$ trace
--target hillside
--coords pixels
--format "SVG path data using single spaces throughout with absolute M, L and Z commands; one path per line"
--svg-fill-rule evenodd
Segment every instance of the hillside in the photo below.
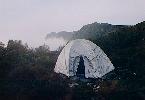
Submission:
M 68 40 L 72 39 L 74 32 L 70 32 L 63 31 L 56 33 L 57 32 L 52 32 L 46 35 L 45 39 L 48 40 L 46 39 L 55 38 L 65 38 L 63 39 Z
M 54 73 L 54 67 L 57 60 L 58 56 L 62 48 L 59 49 L 60 51 L 50 51 L 48 45 L 43 45 L 37 48 L 29 48 L 27 44 L 23 45 L 22 41 L 16 40 L 9 40 L 7 46 L 0 41 L 0 80 L 0 98 L 4 98 L 9 100 L 13 99 L 14 100 L 18 99 L 23 100 L 34 100 L 38 99 L 43 100 L 100 100 L 145 100 L 145 74 L 144 76 L 145 68 L 145 22 L 144 22 L 131 26 L 113 25 L 104 23 L 104 24 L 95 23 L 86 25 L 78 31 L 71 33 L 73 32 L 68 32 L 52 33 L 51 36 L 49 34 L 48 38 L 53 37 L 63 37 L 66 39 L 86 38 L 97 44 L 97 45 L 101 47 L 111 60 L 115 67 L 115 69 L 111 74 L 106 75 L 106 79 L 95 79 L 94 84 L 85 83 L 77 81 L 80 85 L 73 86 L 69 83 L 73 83 L 75 82 L 62 75 Z
M 83 26 L 80 30 L 73 32 L 63 32 L 52 34 L 48 34 L 47 37 L 62 37 L 67 40 L 82 38 L 88 39 L 92 41 L 103 49 L 104 51 L 109 57 L 116 68 L 115 71 L 116 76 L 117 74 L 117 78 L 130 79 L 134 78 L 143 77 L 143 74 L 145 70 L 144 64 L 145 66 L 145 45 L 144 47 L 145 41 L 145 22 L 142 22 L 135 25 L 130 26 L 126 25 L 113 25 L 106 23 L 98 23 L 96 22 L 94 23 Z
M 116 68 L 115 72 L 119 78 L 128 79 L 134 79 L 144 77 L 143 72 L 144 74 L 145 68 L 144 69 L 145 61 L 145 45 L 144 47 L 145 42 L 144 37 L 145 39 L 145 22 L 143 22 L 133 26 L 115 26 L 109 27 L 113 29 L 114 30 L 107 31 L 105 34 L 105 29 L 101 35 L 97 35 L 91 38 L 87 38 L 91 40 L 102 48 L 112 61 L 112 62 Z

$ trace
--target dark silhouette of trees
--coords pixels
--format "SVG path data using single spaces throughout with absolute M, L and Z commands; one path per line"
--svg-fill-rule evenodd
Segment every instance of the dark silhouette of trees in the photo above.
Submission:
M 144 87 L 145 81 L 145 37 L 145 22 L 143 22 L 133 26 L 113 25 L 104 23 L 104 24 L 95 23 L 87 25 L 78 31 L 75 31 L 73 38 L 85 38 L 90 40 L 102 48 L 103 50 L 111 60 L 115 67 L 115 71 L 112 71 L 113 74 L 106 75 L 105 77 L 112 76 L 104 80 L 98 81 L 92 85 L 83 83 L 84 82 L 78 82 L 80 84 L 70 88 L 69 83 L 74 83 L 67 77 L 60 74 L 57 74 L 53 71 L 57 58 L 63 47 L 59 47 L 59 49 L 55 51 L 50 51 L 48 45 L 43 45 L 37 48 L 29 48 L 27 44 L 23 44 L 21 40 L 9 40 L 7 46 L 0 41 L 0 99 L 3 100 L 2 96 L 6 99 L 23 100 L 35 99 L 58 100 L 72 100 L 70 99 L 79 100 L 125 100 L 123 99 L 132 100 L 144 100 L 145 86 Z
M 4 44 L 0 42 L 0 99 L 4 98 L 5 99 L 21 99 L 25 100 L 32 99 L 30 100 L 36 99 L 40 99 L 46 100 L 44 99 L 55 100 L 59 100 L 65 97 L 65 96 L 68 92 L 69 88 L 66 80 L 62 77 L 58 75 L 53 71 L 57 57 L 59 53 L 58 51 L 50 51 L 48 46 L 44 45 L 34 49 L 27 46 L 27 44 L 22 44 L 22 42 L 17 40 L 9 40 L 7 46 L 4 46 Z

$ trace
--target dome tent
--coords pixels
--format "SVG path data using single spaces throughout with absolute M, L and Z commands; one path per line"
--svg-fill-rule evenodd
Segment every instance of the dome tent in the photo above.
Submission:
M 82 39 L 77 39 L 69 42 L 63 49 L 58 57 L 54 70 L 55 72 L 65 74 L 67 76 L 76 76 L 80 62 L 81 58 L 83 58 L 83 63 L 85 68 L 84 69 L 84 74 L 85 78 L 100 78 L 114 69 L 114 67 L 113 65 L 107 56 L 100 47 L 95 44 L 92 42 L 88 40 Z M 83 69 L 82 67 L 81 69 Z

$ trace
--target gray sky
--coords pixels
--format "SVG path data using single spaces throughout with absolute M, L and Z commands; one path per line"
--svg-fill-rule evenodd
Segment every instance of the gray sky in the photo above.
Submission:
M 6 43 L 7 40 L 12 39 L 18 39 L 23 40 L 23 41 L 28 43 L 29 45 L 33 47 L 44 44 L 44 39 L 47 33 L 49 33 L 53 31 L 57 32 L 60 31 L 72 31 L 80 29 L 83 25 L 88 24 L 94 22 L 105 22 L 113 24 L 123 24 L 132 25 L 142 21 L 145 21 L 145 0 L 0 0 L 0 41 Z M 47 43 L 51 45 L 53 45 L 53 44 L 55 40 L 54 39 L 53 43 L 49 41 Z M 61 43 L 59 41 L 57 44 Z

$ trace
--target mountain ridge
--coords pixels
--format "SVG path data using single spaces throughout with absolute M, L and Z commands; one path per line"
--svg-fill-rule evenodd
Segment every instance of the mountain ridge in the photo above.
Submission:
M 67 34 L 64 38 L 63 35 L 65 35 L 66 34 L 62 32 L 60 35 L 63 33 L 63 34 L 61 37 L 68 40 L 75 39 L 81 39 L 81 38 L 90 40 L 91 41 L 98 45 L 107 55 L 111 60 L 114 66 L 115 66 L 115 70 L 114 73 L 119 76 L 117 77 L 120 78 L 127 79 L 131 79 L 135 77 L 137 78 L 142 77 L 144 72 L 145 72 L 145 66 L 144 68 L 145 62 L 145 21 L 142 22 L 135 25 L 114 25 L 106 23 L 97 23 L 97 22 L 83 26 L 80 30 L 73 32 L 73 35 L 70 31 L 70 33 L 65 32 Z M 70 36 L 69 38 L 65 37 L 70 34 Z

